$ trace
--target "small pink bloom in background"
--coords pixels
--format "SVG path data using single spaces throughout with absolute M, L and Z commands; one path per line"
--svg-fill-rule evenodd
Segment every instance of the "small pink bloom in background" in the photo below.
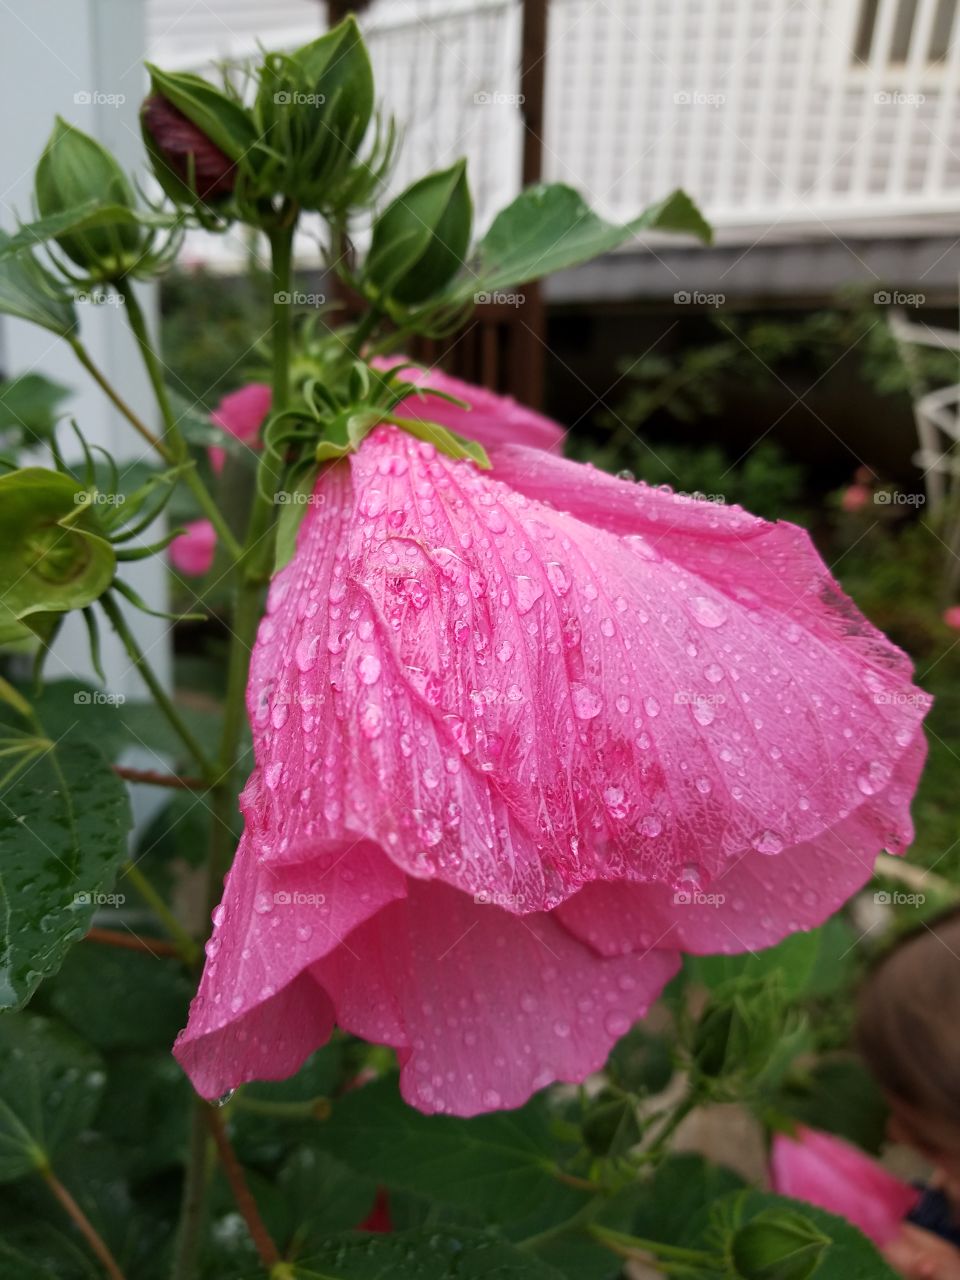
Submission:
M 169 548 L 170 559 L 175 569 L 187 576 L 201 576 L 209 571 L 213 562 L 217 539 L 213 526 L 206 518 L 185 524 L 185 532 L 172 541 Z
M 209 941 L 209 960 L 175 1053 L 203 1097 L 215 1097 L 248 1080 L 290 1076 L 335 1026 L 397 1050 L 405 1099 L 423 1110 L 467 1114 L 517 1106 L 552 1080 L 579 1081 L 603 1065 L 613 1043 L 646 1011 L 679 966 L 681 954 L 755 950 L 824 920 L 869 879 L 879 851 L 901 852 L 913 836 L 908 810 L 926 749 L 920 725 L 929 700 L 911 692 L 909 661 L 843 596 L 802 529 L 606 475 L 534 447 L 558 440 L 558 427 L 465 389 L 464 396 L 490 411 L 445 422 L 489 447 L 492 473 L 449 458 L 393 427 L 378 427 L 349 459 L 323 469 L 302 523 L 295 557 L 274 579 L 252 659 L 247 698 L 257 764 L 240 801 L 246 826 Z
M 879 1247 L 883 1247 L 898 1235 L 903 1220 L 918 1201 L 921 1192 L 895 1177 L 856 1147 L 830 1134 L 799 1125 L 794 1138 L 778 1133 L 773 1140 L 771 1158 L 771 1181 L 777 1193 L 815 1205 L 845 1218 L 859 1228 Z
M 397 355 L 386 357 L 376 357 L 370 362 L 373 367 L 382 371 L 399 368 L 405 378 L 420 391 L 400 403 L 393 412 L 398 416 L 433 421 L 462 435 L 479 440 L 487 446 L 516 443 L 543 449 L 559 448 L 564 437 L 564 429 L 554 421 L 520 404 L 511 398 L 499 395 L 447 374 L 438 368 L 425 369 L 408 365 L 406 356 Z M 471 406 L 468 410 L 429 393 L 432 389 L 464 401 Z
M 955 605 L 946 609 L 943 614 L 943 620 L 946 625 L 954 629 L 960 630 L 960 605 Z
M 259 437 L 260 428 L 270 411 L 271 399 L 271 388 L 267 384 L 255 382 L 225 396 L 211 416 L 213 422 L 252 449 L 258 449 L 262 446 Z M 222 469 L 225 458 L 224 449 L 213 445 L 208 452 L 214 470 L 218 472 Z
M 872 491 L 864 485 L 854 484 L 844 490 L 841 500 L 841 507 L 848 512 L 858 512 L 870 503 L 872 496 Z

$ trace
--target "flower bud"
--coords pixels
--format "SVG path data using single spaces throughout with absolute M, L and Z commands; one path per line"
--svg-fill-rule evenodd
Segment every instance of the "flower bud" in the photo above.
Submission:
M 806 1280 L 813 1275 L 831 1242 L 806 1215 L 786 1208 L 763 1211 L 735 1233 L 730 1245 L 730 1254 L 738 1275 L 745 1280 Z
M 327 212 L 337 207 L 341 186 L 358 167 L 357 156 L 374 112 L 374 80 L 369 55 L 354 17 L 350 15 L 330 31 L 294 52 L 268 54 L 261 69 L 255 112 L 258 128 L 272 159 L 265 167 L 267 184 L 307 209 Z
M 116 160 L 98 141 L 58 117 L 35 172 L 35 192 L 38 209 L 43 217 L 64 213 L 95 202 L 134 211 L 135 203 L 132 188 Z M 62 233 L 55 238 L 66 255 L 96 278 L 111 279 L 123 275 L 139 258 L 143 241 L 142 231 L 132 217 Z
M 188 203 L 195 196 L 208 203 L 233 191 L 235 180 L 235 163 L 176 107 L 160 94 L 152 94 L 145 100 L 141 109 L 141 125 L 145 143 L 151 158 L 155 175 L 168 196 L 177 203 Z
M 257 136 L 253 121 L 242 104 L 194 74 L 166 72 L 149 65 L 152 91 L 141 108 L 141 129 L 156 177 L 168 196 L 177 204 L 195 205 L 197 199 L 209 203 L 225 198 L 234 190 L 241 161 L 249 162 Z
M 409 305 L 420 303 L 437 293 L 451 280 L 464 262 L 469 245 L 472 219 L 472 203 L 466 176 L 466 162 L 461 160 L 448 169 L 431 174 L 415 183 L 393 201 L 374 222 L 370 251 L 365 266 L 365 279 L 375 293 L 386 299 Z

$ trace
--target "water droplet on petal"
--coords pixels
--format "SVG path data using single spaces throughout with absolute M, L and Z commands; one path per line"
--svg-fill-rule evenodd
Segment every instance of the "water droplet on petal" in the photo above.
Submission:
M 578 719 L 585 720 L 593 719 L 601 712 L 603 705 L 602 699 L 596 691 L 581 683 L 572 683 L 571 688 L 571 697 L 574 713 Z
M 703 626 L 709 628 L 716 628 L 722 625 L 727 619 L 727 609 L 720 601 L 706 597 L 693 597 L 691 604 L 691 610 L 695 619 Z
M 767 855 L 776 855 L 782 852 L 784 845 L 784 841 L 778 833 L 768 829 L 760 833 L 753 841 L 753 846 L 757 852 Z
M 366 685 L 374 685 L 381 676 L 382 665 L 380 659 L 372 653 L 367 653 L 360 658 L 357 664 L 357 673 L 362 683 Z

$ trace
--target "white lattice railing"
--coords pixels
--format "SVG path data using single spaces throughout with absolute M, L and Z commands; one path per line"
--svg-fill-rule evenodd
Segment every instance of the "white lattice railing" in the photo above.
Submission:
M 676 185 L 686 186 L 716 225 L 731 228 L 783 223 L 823 232 L 837 220 L 869 220 L 881 234 L 885 226 L 960 210 L 960 0 L 551 0 L 546 57 L 545 178 L 574 184 L 609 218 L 626 219 Z M 520 0 L 375 0 L 362 16 L 385 106 L 405 123 L 405 143 L 393 186 L 467 154 L 480 226 L 519 189 L 522 122 L 518 91 Z M 254 45 L 252 0 L 209 0 L 203 7 L 223 46 Z M 312 0 L 279 0 L 258 33 L 266 45 L 298 37 L 307 13 L 317 15 Z M 184 30 L 173 11 L 188 0 L 150 0 L 168 25 L 162 44 L 185 48 Z M 197 47 L 216 45 L 214 29 L 207 36 L 188 31 Z

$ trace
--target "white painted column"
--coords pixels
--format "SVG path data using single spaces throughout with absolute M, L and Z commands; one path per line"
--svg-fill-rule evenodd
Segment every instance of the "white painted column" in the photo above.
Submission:
M 144 89 L 144 0 L 12 0 L 0 9 L 0 119 L 4 120 L 3 189 L 0 193 L 0 223 L 8 230 L 32 217 L 33 171 L 57 114 L 105 143 L 128 172 L 137 173 L 146 164 L 137 120 Z M 36 371 L 74 389 L 66 408 L 89 440 L 106 448 L 122 467 L 145 456 L 146 447 L 76 361 L 71 349 L 47 331 L 6 316 L 0 318 L 0 368 L 6 378 Z M 123 396 L 149 423 L 157 421 L 153 398 L 125 317 L 116 306 L 83 304 L 78 307 L 82 337 L 94 359 Z M 93 677 L 85 629 L 80 616 L 70 616 L 61 632 L 48 667 L 48 677 Z M 131 625 L 162 679 L 170 680 L 170 623 L 128 609 Z M 144 690 L 109 625 L 102 619 L 103 662 L 111 692 L 140 697 Z M 166 568 L 161 556 L 123 566 L 123 577 L 154 607 L 165 607 Z M 146 285 L 139 295 L 150 319 L 156 319 L 156 288 Z M 76 456 L 77 449 L 68 429 L 59 437 L 69 459 Z

